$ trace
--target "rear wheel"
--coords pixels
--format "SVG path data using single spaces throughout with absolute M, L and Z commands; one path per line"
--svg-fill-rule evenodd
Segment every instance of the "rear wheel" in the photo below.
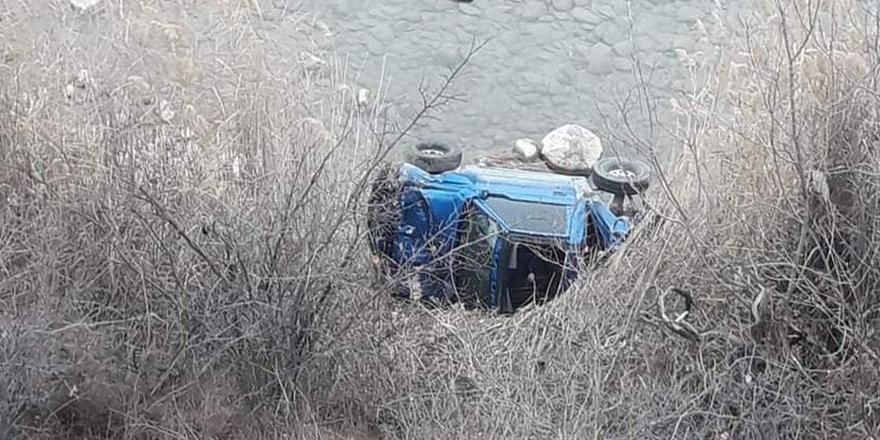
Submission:
M 612 157 L 610 158 L 601 159 L 594 167 L 593 172 L 593 181 L 597 188 L 603 191 L 622 196 L 628 196 L 638 194 L 648 189 L 651 175 L 650 167 L 642 161 Z
M 406 155 L 406 162 L 416 166 L 429 173 L 433 174 L 437 174 L 456 169 L 461 165 L 462 159 L 462 152 L 457 149 L 440 142 L 427 142 L 417 144 L 411 147 Z

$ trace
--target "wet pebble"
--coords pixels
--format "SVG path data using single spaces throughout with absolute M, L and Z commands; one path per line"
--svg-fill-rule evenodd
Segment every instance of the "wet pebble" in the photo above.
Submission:
M 458 7 L 461 12 L 467 15 L 474 16 L 481 16 L 482 12 L 479 8 L 472 3 L 460 3 Z
M 633 50 L 633 44 L 628 40 L 623 40 L 613 45 L 612 49 L 615 54 L 622 57 L 627 57 L 631 55 Z
M 597 42 L 588 50 L 589 65 L 590 71 L 596 75 L 600 75 L 610 73 L 612 70 L 612 60 L 614 57 L 612 49 L 606 44 L 601 42 Z
M 389 24 L 381 24 L 376 26 L 372 29 L 371 33 L 374 37 L 380 41 L 385 42 L 391 42 L 394 38 L 394 32 Z
M 438 63 L 447 68 L 453 68 L 461 62 L 462 58 L 459 53 L 455 46 L 446 46 L 442 47 L 434 52 L 434 56 Z
M 607 18 L 614 18 L 618 17 L 618 12 L 610 5 L 602 5 L 595 8 L 595 10 L 598 14 Z
M 595 26 L 600 22 L 600 18 L 595 14 L 586 8 L 575 8 L 571 13 L 573 19 L 578 22 L 584 24 Z
M 615 70 L 623 72 L 630 72 L 632 69 L 632 65 L 630 60 L 626 58 L 620 57 L 614 59 L 612 63 Z
M 557 11 L 562 12 L 566 12 L 572 10 L 574 6 L 573 0 L 552 0 L 552 7 Z
M 518 11 L 521 18 L 522 18 L 528 21 L 534 21 L 547 14 L 547 6 L 542 3 L 526 3 L 520 7 Z
M 623 29 L 611 20 L 606 20 L 601 23 L 595 30 L 596 37 L 610 46 L 626 39 L 626 34 Z

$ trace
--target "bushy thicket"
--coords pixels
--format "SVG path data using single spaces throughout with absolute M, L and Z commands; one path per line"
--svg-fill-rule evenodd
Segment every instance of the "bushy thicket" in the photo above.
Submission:
M 365 280 L 363 197 L 369 175 L 406 129 L 386 125 L 381 94 L 364 106 L 342 79 L 343 66 L 332 65 L 310 38 L 325 31 L 295 13 L 278 20 L 303 24 L 305 36 L 292 54 L 266 44 L 247 23 L 257 11 L 231 6 L 213 11 L 207 32 L 215 44 L 203 45 L 188 37 L 187 21 L 155 22 L 149 4 L 112 5 L 108 2 L 89 15 L 61 11 L 61 20 L 99 22 L 107 44 L 96 48 L 85 36 L 61 31 L 34 40 L 34 52 L 11 53 L 3 68 L 0 113 L 0 385 L 0 436 L 149 438 L 245 436 L 265 418 L 292 422 L 307 409 L 303 396 L 326 386 L 333 375 L 305 367 L 332 346 L 333 334 L 349 332 L 353 310 L 365 309 L 375 295 Z
M 731 42 L 710 53 L 680 55 L 695 84 L 667 106 L 652 103 L 648 86 L 640 81 L 636 92 L 656 114 L 674 112 L 674 124 L 657 121 L 670 137 L 622 139 L 651 158 L 664 148 L 680 152 L 671 166 L 660 163 L 647 214 L 624 251 L 583 275 L 577 288 L 548 304 L 507 317 L 456 308 L 429 309 L 388 300 L 383 289 L 368 285 L 363 211 L 366 180 L 408 129 L 394 124 L 380 96 L 363 108 L 345 85 L 345 67 L 324 65 L 314 54 L 287 54 L 253 34 L 246 9 L 221 9 L 209 28 L 220 46 L 186 45 L 186 31 L 136 19 L 141 11 L 106 6 L 107 32 L 134 46 L 159 37 L 169 44 L 142 57 L 122 49 L 116 63 L 72 46 L 42 45 L 31 56 L 3 65 L 0 138 L 0 435 L 30 438 L 694 438 L 876 438 L 880 429 L 878 308 L 880 231 L 877 14 L 851 2 L 795 2 L 759 9 L 736 30 L 706 23 L 706 35 Z M 427 93 L 423 108 L 442 104 L 449 95 L 441 88 Z M 676 292 L 685 292 L 695 302 L 686 315 Z M 109 26 L 115 16 L 135 17 L 132 26 Z

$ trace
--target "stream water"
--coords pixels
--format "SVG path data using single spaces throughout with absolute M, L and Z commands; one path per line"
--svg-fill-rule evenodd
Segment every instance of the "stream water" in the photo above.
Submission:
M 304 8 L 318 13 L 333 31 L 337 54 L 348 56 L 350 65 L 360 70 L 359 81 L 365 87 L 375 86 L 381 76 L 391 81 L 391 95 L 405 105 L 415 103 L 421 81 L 436 85 L 461 61 L 474 41 L 488 41 L 456 83 L 454 91 L 463 96 L 416 130 L 415 136 L 451 139 L 471 156 L 506 148 L 518 137 L 540 138 L 547 132 L 564 123 L 575 122 L 602 134 L 605 118 L 615 119 L 616 110 L 635 86 L 632 57 L 634 53 L 643 64 L 653 92 L 660 100 L 683 85 L 686 71 L 677 60 L 677 49 L 693 52 L 707 49 L 707 42 L 700 42 L 700 24 L 735 20 L 737 3 L 703 0 L 480 0 L 462 4 L 451 0 L 306 0 Z
M 278 16 L 315 16 L 332 35 L 322 44 L 325 55 L 348 60 L 349 68 L 357 74 L 354 82 L 375 92 L 380 81 L 390 84 L 384 94 L 404 115 L 419 103 L 418 90 L 422 83 L 436 86 L 459 64 L 474 42 L 486 42 L 454 84 L 452 91 L 458 97 L 417 127 L 413 134 L 417 139 L 437 138 L 453 142 L 465 151 L 466 159 L 508 148 L 517 137 L 539 138 L 557 126 L 575 122 L 597 132 L 606 144 L 612 137 L 604 122 L 617 120 L 617 106 L 632 97 L 634 82 L 632 55 L 640 60 L 654 96 L 661 100 L 685 85 L 686 71 L 678 61 L 678 51 L 694 52 L 710 50 L 711 44 L 702 39 L 704 24 L 733 23 L 747 0 L 474 0 L 468 4 L 449 0 L 247 0 L 261 12 L 245 17 L 264 40 L 275 43 L 282 58 L 297 58 L 306 37 L 299 24 Z M 0 0 L 0 62 L 14 63 L 16 50 L 24 58 L 38 40 L 80 45 L 95 54 L 112 53 L 111 27 L 123 36 L 140 27 L 171 42 L 159 44 L 147 39 L 141 49 L 157 55 L 170 50 L 182 59 L 212 59 L 211 53 L 198 55 L 212 46 L 215 36 L 214 15 L 223 14 L 235 3 L 219 0 L 200 2 L 173 2 L 162 0 L 146 0 L 122 6 L 106 1 L 85 14 L 70 13 L 70 8 L 56 8 L 47 0 L 31 4 Z M 191 71 L 204 67 L 195 62 Z M 640 116 L 633 114 L 636 126 Z

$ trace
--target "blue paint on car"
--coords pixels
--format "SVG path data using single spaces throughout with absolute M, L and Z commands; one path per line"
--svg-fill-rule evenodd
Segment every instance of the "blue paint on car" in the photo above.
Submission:
M 584 177 L 533 171 L 473 167 L 432 174 L 412 165 L 403 164 L 391 171 L 397 190 L 391 195 L 397 224 L 389 225 L 390 234 L 374 234 L 371 245 L 395 281 L 395 292 L 401 296 L 466 303 L 513 310 L 527 303 L 552 297 L 568 288 L 577 278 L 580 262 L 587 256 L 617 249 L 630 232 L 631 224 L 627 216 L 616 216 Z

